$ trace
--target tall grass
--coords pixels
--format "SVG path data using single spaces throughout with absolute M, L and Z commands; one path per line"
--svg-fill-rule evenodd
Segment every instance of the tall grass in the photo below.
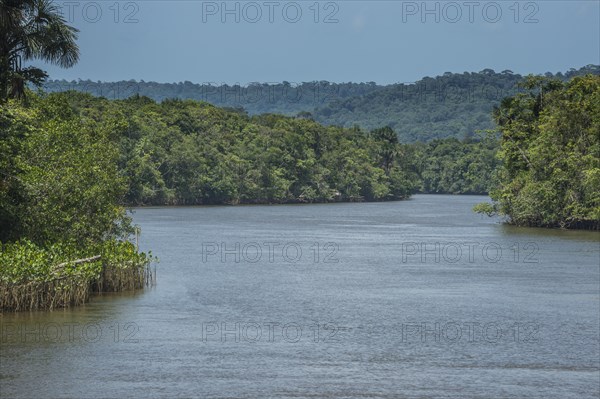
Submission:
M 115 292 L 141 289 L 154 282 L 154 276 L 149 267 L 152 257 L 137 251 L 132 243 L 119 241 L 107 241 L 99 245 L 90 246 L 84 250 L 74 250 L 75 246 L 67 244 L 56 244 L 44 249 L 28 241 L 19 242 L 2 245 L 0 249 L 0 311 L 16 311 L 50 309 L 80 305 L 89 300 L 91 294 L 99 292 Z

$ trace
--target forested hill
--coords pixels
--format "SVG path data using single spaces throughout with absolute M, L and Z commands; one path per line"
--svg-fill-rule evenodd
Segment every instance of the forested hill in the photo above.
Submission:
M 231 85 L 208 82 L 198 84 L 188 81 L 176 83 L 161 83 L 129 80 L 116 82 L 94 82 L 90 80 L 82 80 L 69 82 L 65 80 L 50 80 L 43 85 L 45 90 L 51 92 L 58 92 L 72 90 L 85 92 L 110 99 L 125 99 L 137 94 L 151 98 L 156 101 L 160 102 L 166 99 L 190 99 L 207 102 L 219 107 L 226 107 L 241 110 L 251 115 L 257 115 L 267 113 L 295 116 L 301 112 L 311 112 L 318 108 L 333 102 L 363 96 L 381 90 L 386 86 L 377 85 L 373 82 L 363 83 L 331 83 L 326 81 L 297 83 L 286 82 L 278 83 L 253 83 L 246 85 Z
M 309 82 L 298 84 L 287 82 L 274 84 L 224 85 L 213 83 L 195 84 L 188 81 L 176 83 L 163 83 L 136 81 L 105 82 L 52 80 L 45 83 L 45 90 L 52 92 L 58 91 L 77 90 L 112 99 L 123 99 L 138 94 L 160 101 L 169 98 L 202 100 L 221 107 L 230 107 L 251 115 L 274 113 L 311 118 L 323 124 L 350 127 L 356 125 L 368 130 L 388 125 L 396 131 L 401 142 L 428 141 L 446 137 L 467 138 L 472 137 L 476 131 L 494 128 L 491 112 L 504 97 L 513 95 L 521 90 L 518 85 L 524 77 L 507 70 L 498 73 L 490 69 L 474 73 L 446 73 L 441 76 L 424 78 L 412 84 L 403 83 L 381 86 L 374 83 L 351 83 Z M 565 73 L 546 73 L 545 76 L 565 80 L 585 74 L 600 75 L 600 66 L 589 65 L 579 69 L 572 69 Z
M 426 77 L 413 84 L 398 84 L 386 86 L 380 90 L 360 96 L 333 102 L 314 111 L 314 118 L 324 124 L 332 124 L 348 127 L 357 124 L 363 128 L 370 129 L 382 126 L 389 126 L 397 132 L 401 142 L 428 141 L 439 138 L 453 137 L 458 138 L 470 138 L 479 130 L 495 128 L 491 115 L 492 110 L 499 105 L 502 99 L 524 91 L 519 85 L 525 78 L 508 70 L 497 73 L 489 68 L 478 73 L 466 73 L 461 74 L 449 73 L 434 78 Z M 572 69 L 566 73 L 546 73 L 545 77 L 553 77 L 565 81 L 577 76 L 588 74 L 600 74 L 600 66 L 589 65 L 578 70 Z

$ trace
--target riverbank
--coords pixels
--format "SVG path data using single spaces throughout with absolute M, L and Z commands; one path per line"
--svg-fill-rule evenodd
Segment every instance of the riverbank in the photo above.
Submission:
M 28 241 L 0 245 L 0 311 L 16 311 L 47 310 L 80 305 L 88 301 L 93 293 L 126 291 L 141 289 L 154 282 L 154 276 L 149 267 L 152 257 L 138 251 L 132 243 L 122 241 L 110 240 L 97 245 L 84 248 L 65 243 L 57 244 L 44 248 Z

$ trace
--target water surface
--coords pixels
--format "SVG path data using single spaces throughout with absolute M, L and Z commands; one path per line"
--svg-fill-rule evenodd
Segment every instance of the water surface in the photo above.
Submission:
M 156 286 L 137 293 L 98 296 L 85 306 L 60 311 L 3 314 L 0 362 L 0 398 L 143 398 L 210 397 L 247 398 L 265 397 L 496 398 L 598 398 L 600 391 L 600 235 L 596 233 L 509 227 L 471 212 L 471 207 L 486 197 L 419 195 L 408 201 L 384 203 L 219 207 L 142 208 L 135 211 L 134 220 L 142 227 L 141 247 L 159 257 Z

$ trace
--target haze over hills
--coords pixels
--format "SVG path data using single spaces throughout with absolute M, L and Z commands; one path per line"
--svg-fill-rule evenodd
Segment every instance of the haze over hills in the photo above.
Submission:
M 252 115 L 271 113 L 311 118 L 323 124 L 350 127 L 356 125 L 369 130 L 388 125 L 396 131 L 401 142 L 429 141 L 438 138 L 471 138 L 479 131 L 495 127 L 491 117 L 491 110 L 499 104 L 502 98 L 516 94 L 523 76 L 508 70 L 496 72 L 490 68 L 478 72 L 448 73 L 435 77 L 426 77 L 414 83 L 400 83 L 389 85 L 378 85 L 374 82 L 360 83 L 334 83 L 325 81 L 296 83 L 254 83 L 246 86 L 211 83 L 195 84 L 191 82 L 165 83 L 129 81 L 107 82 L 52 80 L 46 82 L 44 89 L 49 92 L 72 90 L 86 92 L 111 99 L 123 99 L 138 94 L 159 101 L 172 98 L 202 100 L 221 107 L 234 108 L 240 112 Z M 548 72 L 543 76 L 567 80 L 575 76 L 589 74 L 600 75 L 600 65 L 588 65 L 581 68 L 555 74 Z

